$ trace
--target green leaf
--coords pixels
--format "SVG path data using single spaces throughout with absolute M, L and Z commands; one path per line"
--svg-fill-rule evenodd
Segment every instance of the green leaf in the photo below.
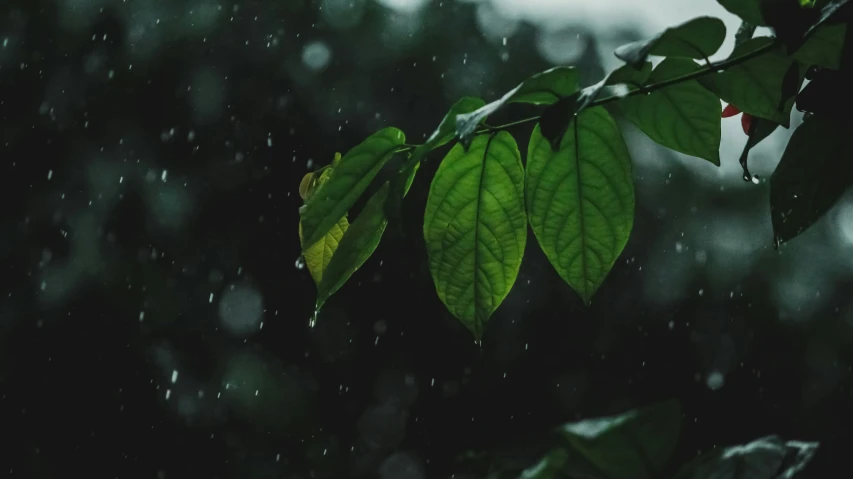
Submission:
M 747 444 L 727 447 L 710 451 L 684 466 L 674 478 L 679 479 L 793 479 L 804 469 L 812 459 L 820 443 L 814 442 L 789 441 L 783 442 L 778 436 L 768 436 L 753 441 Z
M 728 11 L 738 16 L 744 21 L 751 25 L 760 26 L 766 25 L 766 23 L 762 17 L 760 8 L 761 0 L 717 0 Z
M 620 102 L 620 106 L 625 116 L 656 142 L 681 153 L 705 159 L 718 166 L 720 165 L 719 148 L 721 137 L 720 104 L 719 99 L 696 80 L 689 80 L 658 90 L 648 95 L 638 95 L 624 98 Z M 690 73 L 697 70 L 698 66 L 691 60 L 667 58 L 658 65 L 651 74 L 650 82 L 655 83 Z
M 740 110 L 756 117 L 771 120 L 786 127 L 790 126 L 790 111 L 794 102 L 793 97 L 786 101 L 781 112 L 779 106 L 782 101 L 784 78 L 794 61 L 777 48 L 733 66 L 722 72 L 704 77 L 699 81 L 722 99 L 722 100 L 735 106 Z M 736 46 L 731 57 L 738 57 L 765 47 L 774 41 L 769 37 L 757 37 Z M 804 71 L 800 71 L 800 81 L 804 75 Z
M 568 459 L 567 451 L 563 448 L 556 448 L 551 451 L 536 464 L 529 468 L 524 470 L 518 477 L 518 479 L 557 479 L 562 477 L 561 472 Z
M 515 141 L 509 133 L 502 131 L 494 135 L 477 135 L 467 151 L 459 144 L 452 148 L 440 165 L 432 182 L 424 218 L 424 233 L 431 271 L 438 295 L 450 312 L 464 324 L 479 339 L 490 316 L 507 296 L 517 277 L 525 247 L 527 234 L 523 192 L 524 184 L 524 173 L 519 152 Z
M 468 146 L 478 126 L 490 115 L 494 113 L 506 104 L 511 103 L 552 104 L 576 92 L 578 88 L 578 73 L 573 67 L 557 67 L 532 76 L 507 93 L 503 97 L 467 114 L 461 114 L 456 117 L 456 133 L 463 145 Z
M 307 268 L 316 284 L 320 284 L 324 272 L 338 247 L 339 243 L 350 225 L 345 215 L 317 242 L 305 249 L 303 254 Z M 300 243 L 302 238 L 302 225 L 300 221 L 299 227 Z
M 849 2 L 849 0 L 828 0 L 824 6 L 821 9 L 818 19 L 810 27 L 806 32 L 804 36 L 805 40 L 817 32 L 816 31 L 826 24 L 829 24 L 835 21 L 837 16 L 843 7 L 845 7 Z
M 817 29 L 792 56 L 796 60 L 804 64 L 817 66 L 836 70 L 840 68 L 841 64 L 841 58 L 847 31 L 847 25 L 843 24 L 829 24 Z
M 457 116 L 473 112 L 485 106 L 485 101 L 479 98 L 473 97 L 463 97 L 452 106 L 437 128 L 423 145 L 419 146 L 415 151 L 413 156 L 418 158 L 427 152 L 444 145 L 451 141 L 455 137 L 457 126 Z M 536 76 L 532 77 L 530 81 L 537 78 L 541 81 L 549 78 L 555 81 L 555 88 L 567 88 L 566 82 L 574 81 L 574 88 L 576 88 L 576 80 L 571 79 L 577 75 L 573 70 L 562 68 L 557 70 L 553 70 L 554 73 L 544 72 L 541 77 Z M 520 101 L 516 99 L 513 101 Z
M 325 235 L 353 205 L 382 167 L 405 142 L 405 137 L 402 131 L 395 128 L 385 128 L 372 135 L 348 152 L 334 169 L 328 180 L 319 185 L 305 205 L 300 208 L 300 212 L 305 241 L 304 248 L 310 247 Z
M 390 187 L 387 181 L 368 201 L 358 216 L 349 227 L 337 246 L 336 250 L 327 265 L 318 287 L 317 310 L 321 308 L 329 297 L 342 287 L 354 272 L 358 270 L 373 253 L 378 245 L 387 225 L 383 209 Z
M 554 150 L 558 149 L 560 143 L 569 125 L 576 115 L 590 106 L 607 86 L 624 85 L 631 87 L 639 87 L 645 84 L 651 74 L 652 66 L 651 62 L 646 62 L 639 68 L 627 65 L 613 71 L 601 81 L 557 102 L 546 109 L 543 113 L 540 120 L 541 132 L 549 142 Z
M 626 244 L 633 224 L 634 206 L 634 193 L 630 156 L 619 129 L 612 117 L 601 106 L 584 110 L 572 122 L 557 151 L 553 151 L 537 126 L 531 137 L 527 161 L 526 199 L 530 224 L 540 245 L 551 263 L 563 279 L 589 304 L 593 295 L 602 283 Z
M 679 403 L 675 400 L 669 400 L 616 416 L 586 420 L 562 426 L 558 432 L 567 440 L 571 447 L 570 452 L 575 451 L 583 457 L 585 465 L 593 467 L 602 479 L 651 479 L 660 477 L 677 446 L 682 420 L 682 411 Z
M 616 57 L 631 65 L 639 65 L 646 61 L 648 55 L 697 59 L 707 59 L 719 50 L 725 39 L 726 31 L 725 25 L 720 19 L 711 17 L 699 17 L 677 26 L 666 29 L 651 39 L 638 41 L 621 46 L 614 52 Z
M 831 208 L 853 182 L 853 141 L 851 124 L 816 115 L 806 121 L 794 131 L 780 162 L 770 179 L 770 204 L 775 244 L 779 244 L 794 238 L 810 227 Z

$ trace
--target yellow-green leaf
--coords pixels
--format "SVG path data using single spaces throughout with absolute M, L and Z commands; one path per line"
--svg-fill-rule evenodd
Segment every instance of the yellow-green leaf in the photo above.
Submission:
M 309 247 L 321 239 L 346 213 L 363 193 L 382 167 L 405 142 L 405 137 L 401 130 L 389 127 L 376 132 L 346 154 L 334 168 L 328 180 L 319 185 L 314 193 L 300 210 L 300 215 L 304 231 L 304 247 Z
M 306 265 L 310 273 L 316 284 L 320 284 L 323 277 L 323 274 L 336 251 L 341 240 L 349 227 L 348 219 L 344 216 L 317 242 L 305 249 L 303 253 Z M 302 226 L 300 221 L 299 230 L 301 243 L 302 237 Z

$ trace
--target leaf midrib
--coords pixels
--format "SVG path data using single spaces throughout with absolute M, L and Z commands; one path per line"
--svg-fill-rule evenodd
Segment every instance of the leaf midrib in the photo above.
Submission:
M 581 249 L 581 266 L 584 273 L 583 282 L 583 298 L 584 302 L 589 302 L 589 290 L 587 282 L 590 275 L 588 268 L 586 256 L 586 234 L 584 218 L 584 209 L 582 189 L 580 153 L 579 136 L 579 123 L 580 117 L 576 116 L 573 121 L 574 125 L 573 133 L 574 135 L 575 160 L 577 191 Z
M 484 189 L 483 185 L 485 180 L 486 164 L 489 154 L 489 150 L 493 141 L 497 134 L 494 134 L 489 137 L 484 149 L 483 158 L 477 192 L 477 206 L 475 214 L 474 247 L 474 263 L 473 267 L 474 281 L 473 295 L 474 307 L 474 318 L 475 336 L 479 338 L 481 334 L 480 319 L 478 315 L 478 297 L 477 276 L 480 265 L 480 245 L 479 241 L 481 224 L 480 220 L 483 200 L 482 200 Z

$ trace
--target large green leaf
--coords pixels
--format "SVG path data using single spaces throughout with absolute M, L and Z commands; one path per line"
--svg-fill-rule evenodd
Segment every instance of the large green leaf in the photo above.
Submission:
M 847 25 L 843 24 L 831 24 L 823 26 L 815 31 L 797 51 L 792 55 L 794 59 L 807 65 L 813 65 L 836 70 L 840 68 L 841 62 L 841 57 L 846 37 L 847 29 Z
M 594 107 L 581 112 L 571 124 L 556 153 L 537 127 L 531 136 L 527 161 L 527 184 L 526 193 L 528 214 L 531 226 L 542 249 L 559 274 L 581 297 L 587 305 L 603 281 L 626 244 L 633 224 L 634 206 L 634 192 L 629 153 L 616 123 L 603 107 Z
M 502 131 L 494 135 L 480 135 L 475 137 L 468 150 L 457 144 L 442 161 L 431 184 L 424 220 L 424 233 L 431 271 L 438 295 L 452 314 L 462 322 L 479 340 L 482 336 L 485 324 L 509 292 L 517 277 L 526 243 L 526 217 L 524 209 L 524 173 L 516 142 L 509 133 Z
M 683 467 L 674 478 L 679 479 L 792 479 L 798 476 L 811 460 L 820 443 L 793 441 L 783 442 L 778 436 L 767 436 L 746 444 L 717 449 L 704 454 Z
M 583 459 L 581 466 L 588 470 L 592 468 L 601 479 L 652 479 L 660 477 L 677 446 L 682 420 L 682 411 L 679 403 L 675 400 L 669 400 L 616 416 L 586 420 L 562 426 L 558 431 L 567 441 L 570 446 L 570 452 L 577 452 Z M 571 467 L 572 460 L 570 455 L 565 467 Z
M 334 169 L 330 178 L 319 186 L 304 206 L 300 208 L 301 221 L 304 235 L 303 248 L 308 248 L 321 239 L 346 213 L 353 205 L 382 167 L 405 142 L 405 137 L 402 131 L 395 128 L 385 128 L 372 135 L 348 152 Z
M 649 55 L 698 59 L 707 59 L 719 50 L 725 39 L 726 30 L 725 25 L 720 19 L 711 17 L 699 17 L 677 26 L 668 28 L 651 39 L 638 41 L 618 47 L 615 52 L 616 57 L 631 65 L 639 65 L 646 61 Z
M 583 89 L 565 98 L 550 106 L 543 112 L 540 122 L 541 132 L 548 140 L 554 150 L 558 149 L 561 140 L 569 125 L 576 115 L 591 105 L 599 96 L 605 87 L 619 85 L 636 88 L 643 86 L 648 79 L 652 71 L 652 65 L 649 61 L 639 66 L 625 65 L 613 71 L 601 81 Z
M 719 96 L 722 100 L 735 106 L 740 110 L 756 117 L 771 120 L 786 127 L 790 126 L 790 111 L 794 102 L 793 97 L 783 102 L 784 83 L 786 75 L 794 61 L 783 53 L 780 47 L 769 51 L 731 67 L 720 73 L 703 77 L 701 83 Z M 732 59 L 766 47 L 774 41 L 769 37 L 757 37 L 736 46 L 732 55 Z M 805 71 L 800 71 L 801 80 Z M 780 112 L 780 104 L 784 105 Z
M 853 124 L 849 121 L 843 122 L 816 115 L 806 121 L 794 131 L 780 162 L 770 179 L 770 206 L 775 242 L 779 244 L 794 238 L 807 229 L 829 210 L 853 182 Z
M 321 308 L 329 297 L 342 287 L 354 272 L 359 269 L 377 248 L 387 224 L 383 209 L 389 190 L 389 184 L 387 181 L 368 201 L 357 217 L 352 223 L 340 240 L 335 251 L 327 265 L 318 287 L 318 295 L 316 305 L 317 311 Z
M 689 80 L 658 90 L 648 95 L 637 95 L 625 98 L 619 103 L 624 115 L 656 142 L 681 153 L 705 159 L 716 165 L 720 165 L 719 150 L 721 135 L 720 108 L 719 99 L 695 80 Z M 649 81 L 654 83 L 693 72 L 699 67 L 691 60 L 667 58 L 654 69 Z
M 730 12 L 738 16 L 744 21 L 751 25 L 758 26 L 766 25 L 766 23 L 762 17 L 760 4 L 762 0 L 718 0 L 719 3 Z
M 573 67 L 557 67 L 532 76 L 507 93 L 501 98 L 486 105 L 472 112 L 458 115 L 456 119 L 456 133 L 462 143 L 467 146 L 470 142 L 478 126 L 489 116 L 508 103 L 552 104 L 575 93 L 578 88 L 578 73 Z

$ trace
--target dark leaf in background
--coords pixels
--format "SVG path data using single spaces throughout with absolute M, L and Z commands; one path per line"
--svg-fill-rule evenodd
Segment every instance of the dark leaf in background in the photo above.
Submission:
M 635 67 L 639 67 L 650 55 L 704 60 L 717 52 L 725 39 L 726 30 L 725 25 L 720 19 L 711 17 L 699 17 L 677 26 L 668 28 L 651 39 L 634 42 L 620 47 L 615 50 L 616 57 Z
M 619 105 L 625 116 L 656 142 L 681 153 L 702 158 L 718 166 L 720 162 L 719 149 L 721 134 L 719 99 L 696 80 L 692 80 L 673 85 L 653 92 L 649 95 L 637 95 L 623 99 Z M 672 58 L 667 58 L 654 69 L 650 78 L 652 83 L 688 74 L 697 70 L 699 66 L 691 60 Z
M 777 436 L 767 436 L 742 445 L 728 447 L 706 453 L 685 466 L 677 475 L 675 479 L 794 479 L 810 462 L 820 444 L 812 442 L 789 441 L 785 442 Z
M 668 400 L 615 416 L 586 420 L 562 426 L 558 432 L 567 442 L 570 453 L 563 468 L 570 468 L 575 464 L 584 471 L 595 471 L 597 477 L 604 479 L 651 479 L 659 477 L 666 467 L 677 445 L 683 420 L 681 406 L 677 400 Z M 572 452 L 578 456 L 573 458 Z
M 781 111 L 779 107 L 782 97 L 784 79 L 789 70 L 795 63 L 779 49 L 774 49 L 718 73 L 703 77 L 699 81 L 726 102 L 735 106 L 740 110 L 753 116 L 770 120 L 786 127 L 790 126 L 790 111 L 794 102 L 793 97 L 787 101 Z M 735 47 L 731 59 L 766 47 L 774 42 L 771 37 L 756 37 Z M 802 66 L 800 76 L 804 75 L 806 69 Z
M 780 244 L 796 237 L 822 217 L 835 203 L 853 182 L 853 121 L 837 121 L 829 117 L 816 115 L 806 121 L 794 131 L 780 162 L 770 179 L 770 205 L 775 244 Z

